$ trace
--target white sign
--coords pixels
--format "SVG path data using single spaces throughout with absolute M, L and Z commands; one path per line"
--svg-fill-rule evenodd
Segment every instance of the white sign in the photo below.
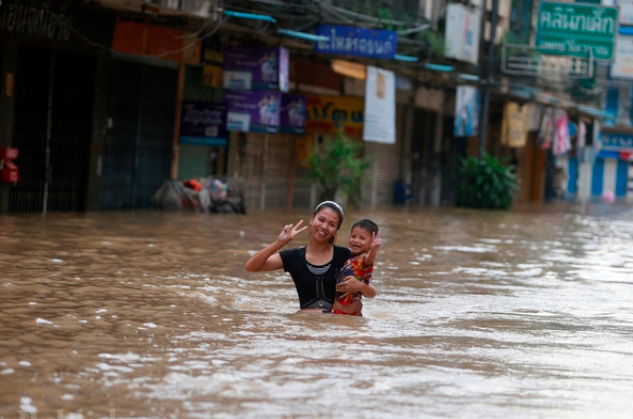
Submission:
M 225 89 L 242 90 L 250 90 L 252 87 L 252 73 L 247 71 L 223 71 L 223 86 Z
M 624 4 L 620 3 L 619 6 L 618 20 L 621 25 L 633 25 L 633 4 Z
M 629 79 L 633 78 L 633 36 L 618 35 L 615 50 L 613 63 L 611 65 L 610 76 L 614 78 L 622 78 Z
M 477 64 L 478 62 L 481 24 L 480 23 L 480 15 L 478 11 L 474 11 L 461 4 L 455 3 L 447 4 L 445 35 L 446 57 Z
M 395 144 L 395 77 L 394 72 L 374 67 L 368 65 L 365 89 L 365 105 L 363 127 L 363 139 L 367 141 L 391 144 Z

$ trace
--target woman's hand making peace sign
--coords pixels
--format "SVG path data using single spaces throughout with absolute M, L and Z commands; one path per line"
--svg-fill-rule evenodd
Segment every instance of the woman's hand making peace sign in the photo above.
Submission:
M 290 224 L 286 225 L 280 234 L 278 239 L 284 246 L 291 241 L 296 236 L 307 229 L 308 229 L 308 226 L 300 227 L 303 223 L 303 220 L 300 220 L 296 225 Z

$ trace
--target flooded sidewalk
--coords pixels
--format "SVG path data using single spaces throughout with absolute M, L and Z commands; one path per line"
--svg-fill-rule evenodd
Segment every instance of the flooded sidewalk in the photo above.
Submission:
M 360 218 L 371 218 L 379 224 L 383 243 L 373 276 L 378 297 L 364 301 L 364 317 L 294 314 L 300 305 L 291 278 L 282 271 L 250 274 L 242 267 L 250 255 L 275 239 L 285 224 L 309 219 L 310 210 L 251 211 L 246 215 L 157 212 L 112 212 L 0 218 L 0 418 L 332 418 L 341 416 L 371 418 L 624 418 L 630 415 L 630 397 L 633 392 L 633 208 L 596 205 L 584 213 L 568 206 L 504 212 L 443 208 L 391 207 L 348 211 L 337 244 L 346 245 L 351 223 Z M 288 247 L 307 245 L 307 235 L 299 235 Z

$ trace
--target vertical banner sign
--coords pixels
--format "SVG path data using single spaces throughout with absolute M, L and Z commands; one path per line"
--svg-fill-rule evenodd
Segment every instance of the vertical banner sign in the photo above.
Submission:
M 456 103 L 455 116 L 454 137 L 468 137 L 477 135 L 479 127 L 479 118 L 481 106 L 481 98 L 479 89 L 471 86 L 458 86 L 456 94 Z
M 392 59 L 395 57 L 397 46 L 397 32 L 384 30 L 376 30 L 346 26 L 328 25 L 317 25 L 316 35 L 328 37 L 329 41 L 319 41 L 315 43 L 315 52 L 360 56 L 366 57 Z
M 326 134 L 336 134 L 340 132 L 347 136 L 356 137 L 362 136 L 364 115 L 363 116 L 364 104 L 364 99 L 356 97 L 330 96 L 323 95 L 307 95 L 307 118 L 305 126 L 307 132 Z
M 363 139 L 366 141 L 391 144 L 395 144 L 395 76 L 393 72 L 368 65 L 367 70 L 367 76 L 365 88 L 365 106 L 363 132 Z
M 288 91 L 288 85 L 289 53 L 284 47 L 263 48 L 253 47 L 226 47 L 223 54 L 223 85 L 224 89 L 243 90 L 275 90 Z
M 548 54 L 587 57 L 590 52 L 594 59 L 610 61 L 613 57 L 614 47 L 614 39 L 617 32 L 618 18 L 618 8 L 586 3 L 562 3 L 542 1 L 539 9 L 536 47 L 540 52 Z
M 227 108 L 225 104 L 219 103 L 192 101 L 184 101 L 182 107 L 182 111 L 180 125 L 180 132 L 179 143 L 184 144 L 209 145 L 222 146 L 226 146 L 227 136 L 226 124 L 227 118 Z
M 616 46 L 614 54 L 614 60 L 610 68 L 610 76 L 614 78 L 624 78 L 629 79 L 633 78 L 633 35 L 631 34 L 633 29 L 633 3 L 627 3 L 619 2 L 619 20 L 620 28 L 619 33 L 616 37 Z M 627 30 L 627 34 L 622 33 L 623 29 Z
M 280 126 L 279 131 L 283 133 L 300 134 L 305 134 L 306 105 L 306 97 L 302 95 L 298 95 L 282 94 L 281 103 Z
M 280 111 L 281 93 L 273 91 L 237 91 L 225 90 L 223 94 L 224 100 L 228 107 L 227 118 L 227 129 L 231 131 L 269 133 L 274 133 L 278 132 L 280 119 Z
M 217 88 L 221 88 L 223 84 L 222 66 L 223 58 L 222 51 L 218 50 L 215 42 L 211 44 L 210 39 L 206 39 L 202 44 L 201 59 L 201 63 L 203 66 L 203 85 Z
M 310 156 L 312 155 L 313 145 L 313 134 L 307 134 L 297 139 L 296 148 L 297 159 L 296 163 L 298 168 L 303 169 L 308 169 L 311 167 Z
M 445 38 L 446 56 L 451 58 L 476 64 L 478 63 L 481 21 L 480 13 L 458 3 L 447 4 L 446 17 Z

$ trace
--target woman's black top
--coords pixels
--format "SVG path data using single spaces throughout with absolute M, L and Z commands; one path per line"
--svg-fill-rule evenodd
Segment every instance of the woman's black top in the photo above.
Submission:
M 337 274 L 347 259 L 349 259 L 352 255 L 351 251 L 347 248 L 334 245 L 333 259 L 328 264 L 321 266 L 312 265 L 307 262 L 305 257 L 306 247 L 284 250 L 280 252 L 285 271 L 289 273 L 293 279 L 298 293 L 301 309 L 315 308 L 319 309 L 330 310 L 333 304 L 335 295 L 335 288 L 337 280 Z M 316 274 L 312 272 L 323 272 Z

